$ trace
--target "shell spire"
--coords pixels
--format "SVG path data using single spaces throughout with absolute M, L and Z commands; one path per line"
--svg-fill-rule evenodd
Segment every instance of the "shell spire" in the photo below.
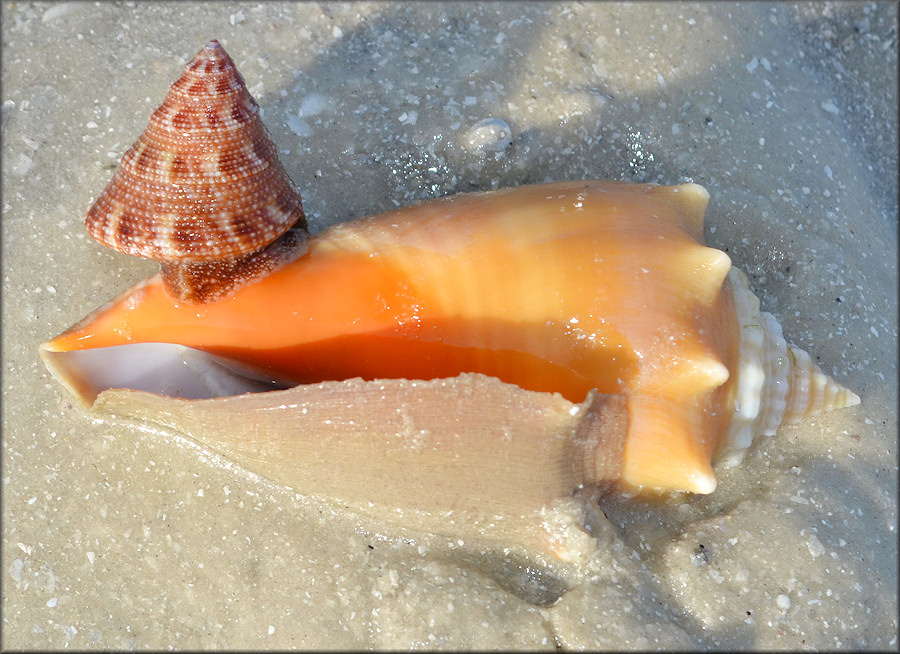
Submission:
M 735 384 L 734 415 L 720 451 L 720 458 L 728 465 L 738 464 L 755 436 L 773 436 L 782 424 L 796 424 L 805 418 L 829 411 L 861 404 L 859 396 L 839 384 L 820 370 L 805 351 L 785 341 L 781 327 L 773 315 L 760 309 L 758 298 L 751 292 L 746 275 L 733 267 L 728 277 L 734 292 L 736 314 L 741 331 L 740 348 Z
M 210 41 L 186 66 L 181 77 L 172 84 L 162 104 L 153 112 L 146 130 L 123 157 L 117 172 L 85 215 L 85 226 L 92 237 L 106 246 L 131 255 L 159 260 L 168 291 L 183 301 L 208 302 L 275 269 L 302 253 L 306 225 L 300 196 L 277 157 L 276 148 L 260 118 L 258 106 L 231 58 L 217 40 Z
M 786 403 L 783 424 L 797 424 L 805 418 L 829 411 L 861 404 L 859 396 L 839 384 L 819 369 L 812 361 L 808 353 L 794 345 L 788 344 L 790 386 L 791 391 L 786 399 Z M 773 435 L 764 430 L 765 435 Z

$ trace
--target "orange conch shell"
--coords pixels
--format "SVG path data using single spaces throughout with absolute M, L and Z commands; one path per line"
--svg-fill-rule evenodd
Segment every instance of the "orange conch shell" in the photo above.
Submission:
M 527 186 L 437 200 L 338 226 L 309 239 L 306 255 L 224 299 L 198 307 L 172 300 L 157 277 L 147 280 L 42 347 L 42 356 L 57 376 L 89 405 L 105 387 L 91 379 L 72 352 L 134 343 L 173 342 L 237 362 L 271 378 L 303 383 L 354 378 L 434 379 L 478 372 L 531 391 L 556 392 L 572 403 L 581 403 L 591 391 L 625 395 L 628 413 L 619 478 L 628 486 L 709 493 L 717 486 L 711 463 L 718 453 L 736 461 L 755 435 L 772 432 L 780 425 L 823 410 L 856 404 L 860 399 L 820 372 L 800 350 L 787 346 L 773 317 L 758 311 L 758 302 L 724 252 L 703 245 L 703 222 L 709 194 L 695 183 L 671 187 L 596 181 L 580 181 Z
M 170 289 L 184 300 L 205 301 L 219 297 L 224 290 L 212 283 L 193 282 L 211 267 L 233 284 L 237 275 L 254 277 L 277 268 L 271 257 L 248 258 L 293 228 L 306 228 L 300 195 L 279 162 L 276 149 L 259 116 L 259 109 L 231 58 L 216 40 L 209 42 L 186 67 L 181 77 L 172 85 L 162 105 L 155 110 L 144 133 L 125 154 L 115 175 L 88 211 L 84 222 L 92 238 L 117 251 L 164 262 L 164 276 Z M 202 286 L 192 291 L 191 284 Z

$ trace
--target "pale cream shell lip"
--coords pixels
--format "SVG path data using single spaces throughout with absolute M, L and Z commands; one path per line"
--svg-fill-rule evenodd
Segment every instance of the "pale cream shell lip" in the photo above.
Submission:
M 388 379 L 368 381 L 357 379 L 298 386 L 284 390 L 200 400 L 180 400 L 142 391 L 106 390 L 97 397 L 95 413 L 181 434 L 251 471 L 303 494 L 330 499 L 387 521 L 530 556 L 545 557 L 547 565 L 574 563 L 584 557 L 588 540 L 561 534 L 581 501 L 573 496 L 584 490 L 586 500 L 615 486 L 620 476 L 628 416 L 623 397 L 593 393 L 577 405 L 556 394 L 528 391 L 480 374 L 465 373 L 451 379 L 421 380 Z
M 55 378 L 76 397 L 85 408 L 92 407 L 100 394 L 109 389 L 124 389 L 148 392 L 167 397 L 190 399 L 206 399 L 286 388 L 288 383 L 262 378 L 251 369 L 237 361 L 229 361 L 192 348 L 170 343 L 136 343 L 132 344 L 66 352 L 56 352 L 42 348 L 39 355 Z

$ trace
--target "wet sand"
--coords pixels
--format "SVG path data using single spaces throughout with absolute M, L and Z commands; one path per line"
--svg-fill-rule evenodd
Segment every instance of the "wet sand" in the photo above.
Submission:
M 593 4 L 507 3 L 337 4 L 89 3 L 3 5 L 3 645 L 8 648 L 588 648 L 897 649 L 897 8 L 895 4 Z M 155 270 L 156 265 L 107 251 L 86 237 L 81 218 L 187 61 L 212 37 L 228 48 L 257 100 L 289 174 L 300 188 L 312 230 L 438 195 L 585 177 L 672 184 L 692 180 L 710 190 L 706 237 L 747 273 L 763 307 L 780 319 L 786 337 L 862 398 L 862 404 L 759 439 L 738 468 L 720 468 L 716 493 L 653 500 L 613 495 L 590 517 L 592 550 L 571 578 L 428 533 L 401 528 L 257 478 L 178 436 L 89 418 L 45 371 L 36 346 Z

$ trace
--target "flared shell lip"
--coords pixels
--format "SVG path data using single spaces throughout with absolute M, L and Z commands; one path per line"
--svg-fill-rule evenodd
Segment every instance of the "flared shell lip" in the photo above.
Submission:
M 90 409 L 102 393 L 108 390 L 131 391 L 143 391 L 166 397 L 186 399 L 208 399 L 284 389 L 296 385 L 288 380 L 274 379 L 238 362 L 180 345 L 169 343 L 132 343 L 123 345 L 75 350 L 58 349 L 52 340 L 40 345 L 39 355 L 49 371 L 79 402 L 83 408 Z

